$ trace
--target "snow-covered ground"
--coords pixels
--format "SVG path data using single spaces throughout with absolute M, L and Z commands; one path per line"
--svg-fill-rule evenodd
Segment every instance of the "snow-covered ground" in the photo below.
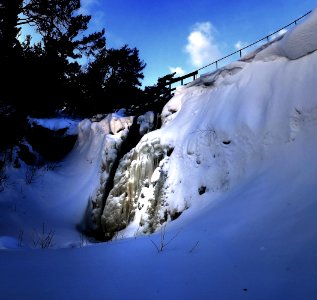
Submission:
M 163 127 L 145 135 L 135 149 L 136 156 L 132 165 L 138 171 L 140 166 L 148 166 L 147 159 L 156 155 L 143 149 L 160 149 L 161 160 L 143 187 L 140 181 L 131 189 L 142 189 L 142 196 L 133 199 L 142 205 L 135 212 L 133 221 L 118 235 L 116 240 L 102 244 L 85 245 L 78 237 L 76 226 L 84 214 L 89 196 L 98 188 L 103 151 L 121 140 L 126 130 L 109 130 L 108 121 L 91 124 L 88 120 L 81 123 L 77 147 L 59 169 L 48 171 L 31 185 L 23 184 L 16 169 L 8 172 L 20 185 L 9 185 L 0 195 L 0 243 L 4 249 L 0 253 L 0 294 L 3 299 L 279 299 L 316 299 L 317 295 L 317 155 L 317 84 L 317 10 L 306 21 L 286 33 L 282 38 L 248 55 L 241 60 L 211 74 L 204 75 L 191 84 L 180 89 L 163 110 Z M 151 201 L 161 174 L 165 174 L 162 189 L 167 212 L 183 212 L 175 221 L 169 223 L 155 234 L 147 236 L 137 236 L 140 221 L 145 219 L 147 200 Z M 36 250 L 19 246 L 19 230 L 30 231 L 37 223 L 41 231 L 42 222 L 56 233 L 54 249 Z M 135 172 L 129 171 L 125 176 L 131 181 Z M 159 206 L 158 214 L 165 211 Z M 114 194 L 110 198 L 118 201 Z

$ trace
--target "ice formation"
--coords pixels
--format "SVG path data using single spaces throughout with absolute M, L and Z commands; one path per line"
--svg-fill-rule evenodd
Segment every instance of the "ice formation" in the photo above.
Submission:
M 134 222 L 141 232 L 150 233 L 154 231 L 160 223 L 164 223 L 167 219 L 164 215 L 164 200 L 163 187 L 167 176 L 165 168 L 168 160 L 167 155 L 170 149 L 161 145 L 159 139 L 149 142 L 141 142 L 136 148 L 131 150 L 121 161 L 114 180 L 114 186 L 106 200 L 101 221 L 104 233 L 111 238 L 114 233 L 125 228 L 130 222 Z
M 119 189 L 117 176 L 113 179 L 116 170 L 120 160 L 123 155 L 122 151 L 129 151 L 131 147 L 129 140 L 133 143 L 137 144 L 139 138 L 145 133 L 152 129 L 154 122 L 154 113 L 148 112 L 144 115 L 139 116 L 137 120 L 134 120 L 134 117 L 125 117 L 120 114 L 110 114 L 100 121 L 92 123 L 88 120 L 83 121 L 79 127 L 79 143 L 88 144 L 92 151 L 92 157 L 101 157 L 100 168 L 100 182 L 94 193 L 90 197 L 87 212 L 85 230 L 100 231 L 101 225 L 105 228 L 104 216 L 101 220 L 102 213 L 106 211 L 111 221 L 107 221 L 108 227 L 107 231 L 115 232 L 125 227 L 118 225 L 122 220 L 115 215 L 116 210 L 113 206 L 112 201 L 106 199 L 114 183 L 114 190 Z M 130 208 L 127 201 L 123 206 L 127 208 L 124 212 L 124 220 L 130 219 Z M 96 149 L 100 149 L 101 153 L 95 154 Z M 102 140 L 102 145 L 95 145 Z M 115 231 L 108 228 L 111 227 L 116 229 Z M 99 138 L 101 133 L 104 138 Z M 112 209 L 107 210 L 111 205 Z M 106 205 L 107 209 L 104 209 Z
M 121 117 L 110 114 L 100 121 L 98 122 L 92 122 L 87 119 L 83 121 L 79 124 L 79 128 L 78 143 L 83 149 L 86 145 L 90 148 L 86 150 L 86 159 L 91 161 L 96 158 L 100 158 L 99 166 L 100 178 L 99 185 L 93 194 L 90 198 L 87 221 L 89 228 L 98 228 L 100 225 L 100 217 L 103 205 L 103 197 L 107 182 L 109 178 L 109 174 L 116 159 L 122 143 L 126 138 L 129 132 L 129 128 L 133 123 L 133 117 Z M 100 153 L 96 153 L 97 150 Z

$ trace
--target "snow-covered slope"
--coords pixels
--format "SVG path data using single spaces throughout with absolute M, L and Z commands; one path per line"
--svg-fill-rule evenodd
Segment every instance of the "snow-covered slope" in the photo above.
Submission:
M 132 125 L 133 117 L 121 117 L 109 115 L 99 122 L 92 122 L 88 119 L 81 122 L 78 127 L 78 139 L 73 150 L 65 160 L 59 163 L 51 163 L 40 168 L 23 164 L 20 168 L 16 169 L 8 165 L 6 172 L 7 177 L 4 188 L 0 195 L 0 248 L 15 247 L 20 243 L 24 247 L 37 248 L 36 243 L 52 231 L 54 236 L 51 246 L 58 247 L 64 247 L 75 246 L 82 243 L 82 237 L 76 227 L 81 227 L 88 204 L 88 199 L 94 194 L 101 184 L 102 176 L 107 176 L 103 169 L 110 169 L 117 152 L 128 133 L 128 128 Z M 55 128 L 60 124 L 49 120 L 44 122 Z
M 206 74 L 184 88 L 179 89 L 175 96 L 163 109 L 163 127 L 146 135 L 133 152 L 129 153 L 121 163 L 116 176 L 116 185 L 107 200 L 101 222 L 106 235 L 127 226 L 120 235 L 131 236 L 141 232 L 151 232 L 167 221 L 175 219 L 185 210 L 201 209 L 213 202 L 250 176 L 271 158 L 272 149 L 293 143 L 304 134 L 314 133 L 317 120 L 317 74 L 316 53 L 306 55 L 317 48 L 314 37 L 317 27 L 317 14 L 315 11 L 307 22 L 296 27 L 282 38 L 270 43 L 239 61 L 231 64 L 211 74 Z
M 104 232 L 112 236 L 115 230 L 121 230 L 113 242 L 76 249 L 42 250 L 4 250 L 0 252 L 1 276 L 0 294 L 6 299 L 70 299 L 303 299 L 314 300 L 317 294 L 317 203 L 316 199 L 317 157 L 314 152 L 317 147 L 317 43 L 317 10 L 308 19 L 283 37 L 250 54 L 243 59 L 213 73 L 204 75 L 189 85 L 180 89 L 163 110 L 163 127 L 145 135 L 137 146 L 122 158 L 114 179 L 115 185 L 106 199 L 101 222 Z M 95 136 L 81 139 L 81 151 L 93 160 L 101 160 L 104 154 L 95 152 L 102 140 Z M 99 190 L 98 184 L 85 186 L 78 184 L 80 194 L 87 196 Z M 82 165 L 83 178 L 98 178 L 93 169 Z M 154 236 L 138 236 L 142 231 L 148 233 L 174 218 Z M 80 168 L 76 157 L 69 157 L 69 164 L 75 163 Z M 69 204 L 76 201 L 77 194 L 69 197 Z M 12 239 L 4 238 L 9 245 L 13 243 Z M 59 212 L 55 212 L 55 220 L 57 225 Z M 1 228 L 5 233 L 5 223 L 1 222 Z M 66 187 L 69 179 L 63 178 Z

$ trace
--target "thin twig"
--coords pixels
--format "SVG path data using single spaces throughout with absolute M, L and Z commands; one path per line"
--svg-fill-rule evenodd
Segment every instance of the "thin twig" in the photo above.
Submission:
M 194 249 L 195 250 L 199 243 L 199 241 L 197 241 L 193 247 L 189 250 L 189 253 L 193 253 Z

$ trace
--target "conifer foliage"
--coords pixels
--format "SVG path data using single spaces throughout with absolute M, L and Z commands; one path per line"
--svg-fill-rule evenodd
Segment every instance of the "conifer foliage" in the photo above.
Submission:
M 11 124 L 17 124 L 18 128 L 11 129 L 15 132 L 6 131 L 9 139 L 2 138 L 2 148 L 15 142 L 22 136 L 25 126 L 21 126 L 21 120 L 26 120 L 26 116 L 39 117 L 50 117 L 62 112 L 71 115 L 87 117 L 97 113 L 105 113 L 110 112 L 119 107 L 131 105 L 142 93 L 140 88 L 145 64 L 139 57 L 139 51 L 135 48 L 130 48 L 126 45 L 119 49 L 106 49 L 105 29 L 87 34 L 91 16 L 80 13 L 81 0 L 0 0 L 0 71 L 2 83 L 0 90 L 0 125 Z M 27 27 L 32 34 L 27 36 L 23 41 L 21 33 Z
M 80 0 L 0 0 L 0 51 L 1 77 L 5 79 L 5 89 L 0 89 L 0 101 L 9 105 L 28 115 L 43 116 L 51 116 L 63 110 L 70 114 L 88 115 L 99 112 L 108 112 L 122 105 L 127 105 L 139 96 L 145 63 L 139 59 L 139 51 L 135 48 L 130 48 L 126 45 L 119 49 L 107 49 L 104 29 L 97 32 L 86 34 L 92 16 L 80 14 Z M 33 29 L 34 35 L 28 37 L 20 43 L 21 26 L 28 26 Z M 10 88 L 11 85 L 20 88 Z M 39 40 L 36 44 L 32 41 Z

